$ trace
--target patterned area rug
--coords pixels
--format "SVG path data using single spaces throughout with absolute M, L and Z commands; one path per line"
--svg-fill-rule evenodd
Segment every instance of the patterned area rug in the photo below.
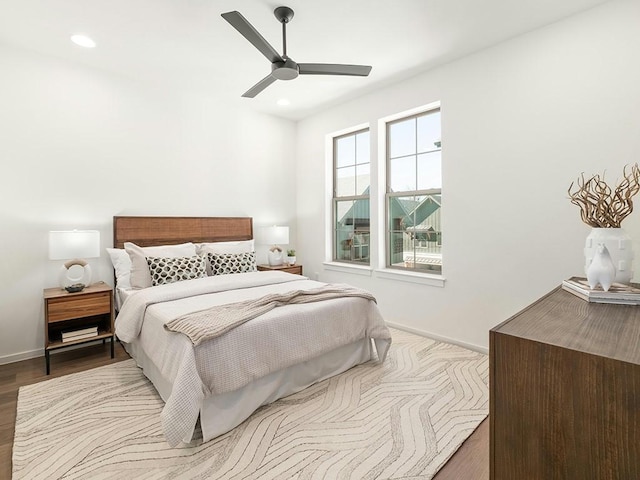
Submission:
M 13 457 L 14 479 L 264 479 L 431 479 L 488 414 L 488 360 L 486 355 L 393 329 L 393 343 L 385 365 L 369 362 L 260 409 L 233 431 L 204 444 L 199 441 L 177 448 L 170 448 L 163 439 L 159 416 L 163 403 L 148 380 L 131 360 L 23 387 L 19 390 Z

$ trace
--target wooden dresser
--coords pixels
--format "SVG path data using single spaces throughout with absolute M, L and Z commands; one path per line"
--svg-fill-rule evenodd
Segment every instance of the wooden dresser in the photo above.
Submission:
M 589 303 L 560 289 L 556 289 L 521 312 L 491 330 L 490 335 L 490 479 L 495 480 L 537 480 L 640 479 L 640 306 Z

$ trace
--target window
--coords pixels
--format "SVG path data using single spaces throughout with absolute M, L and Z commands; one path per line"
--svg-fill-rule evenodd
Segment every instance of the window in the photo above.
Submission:
M 442 192 L 441 157 L 441 132 L 440 109 L 436 108 L 419 114 L 386 123 L 387 190 L 386 195 L 387 225 L 387 267 L 407 270 L 442 274 L 442 257 L 441 250 L 442 242 L 441 219 Z
M 369 265 L 370 253 L 370 151 L 369 130 L 367 129 L 333 138 L 333 224 L 334 228 L 333 243 L 333 261 L 348 262 Z

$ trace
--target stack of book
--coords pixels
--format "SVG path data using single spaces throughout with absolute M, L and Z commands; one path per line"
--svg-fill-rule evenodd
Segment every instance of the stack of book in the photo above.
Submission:
M 91 327 L 85 328 L 77 330 L 65 331 L 62 332 L 62 342 L 69 342 L 94 337 L 98 335 L 98 326 L 93 326 Z
M 640 284 L 633 283 L 629 285 L 615 283 L 605 292 L 599 284 L 595 289 L 591 289 L 585 277 L 572 277 L 562 282 L 562 289 L 579 297 L 589 302 L 634 305 L 640 305 Z

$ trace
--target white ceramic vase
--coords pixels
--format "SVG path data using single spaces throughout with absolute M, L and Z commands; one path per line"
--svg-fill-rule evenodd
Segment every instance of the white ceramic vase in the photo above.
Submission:
M 296 256 L 287 256 L 287 260 L 289 265 L 291 266 L 295 265 L 296 261 Z
M 631 237 L 621 228 L 593 228 L 586 240 L 584 249 L 585 261 L 585 273 L 587 273 L 592 262 L 597 253 L 598 245 L 602 244 L 606 246 L 616 271 L 614 282 L 626 284 L 630 283 L 633 276 L 632 262 L 634 257 Z

